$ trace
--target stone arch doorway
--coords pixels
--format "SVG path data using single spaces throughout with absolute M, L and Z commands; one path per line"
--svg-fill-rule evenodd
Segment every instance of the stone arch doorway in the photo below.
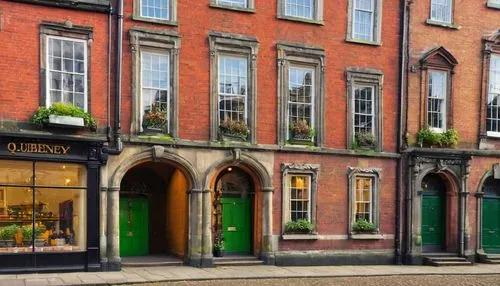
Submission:
M 119 216 L 120 257 L 158 255 L 172 255 L 184 259 L 188 250 L 188 199 L 189 181 L 181 170 L 174 164 L 167 161 L 144 161 L 127 170 L 120 183 Z
M 500 254 L 500 180 L 496 179 L 492 176 L 489 176 L 483 183 L 482 215 L 481 235 L 482 247 L 485 253 L 492 254 Z
M 230 166 L 223 169 L 216 178 L 214 191 L 212 197 L 213 212 L 212 224 L 214 245 L 224 242 L 224 254 L 251 254 L 254 247 L 253 241 L 256 236 L 255 229 L 256 219 L 255 215 L 256 201 L 256 194 L 253 180 L 249 174 L 241 168 L 236 166 Z M 218 257 L 218 251 L 213 254 Z

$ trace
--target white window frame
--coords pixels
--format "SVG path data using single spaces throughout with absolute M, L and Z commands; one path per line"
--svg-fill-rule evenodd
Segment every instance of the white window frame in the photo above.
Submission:
M 222 5 L 230 7 L 241 8 L 249 8 L 249 0 L 243 0 L 243 6 L 240 6 L 238 0 L 216 0 L 216 4 Z
M 370 211 L 369 215 L 370 219 L 370 223 L 374 224 L 376 227 L 375 233 L 368 235 L 374 235 L 373 239 L 381 239 L 377 236 L 380 234 L 380 213 L 381 207 L 380 203 L 381 183 L 381 168 L 369 168 L 349 167 L 348 179 L 349 185 L 349 208 L 348 227 L 350 238 L 355 239 L 367 239 L 362 237 L 358 237 L 355 230 L 353 230 L 353 226 L 356 221 L 356 206 L 357 202 L 356 193 L 356 183 L 358 178 L 366 179 L 370 179 Z
M 427 76 L 427 96 L 426 125 L 432 130 L 436 132 L 442 133 L 442 132 L 446 131 L 447 121 L 447 108 L 448 86 L 448 72 L 440 70 L 433 69 L 429 69 Z M 429 99 L 438 99 L 442 100 L 441 108 L 442 120 L 442 128 L 432 127 L 434 126 L 429 126 L 429 118 L 430 110 Z M 441 98 L 435 97 L 432 96 L 430 81 L 430 79 L 433 73 L 439 73 L 444 75 L 443 93 Z
M 288 10 L 289 2 L 292 0 L 283 0 L 285 1 L 284 5 L 285 5 L 284 9 L 285 11 L 284 12 L 285 16 L 290 17 L 306 19 L 312 20 L 314 19 L 315 9 L 315 0 L 303 0 L 306 1 L 310 1 L 311 6 L 310 7 L 310 12 L 309 16 L 293 15 L 289 13 L 289 8 Z M 295 6 L 299 6 L 298 2 L 297 4 L 296 2 Z M 301 1 L 299 0 L 294 0 L 297 1 Z
M 448 5 L 448 7 L 444 6 L 448 9 L 449 17 L 448 19 L 444 19 L 434 18 L 433 15 L 433 10 L 435 6 L 443 6 L 443 5 L 435 3 L 436 0 L 431 0 L 430 13 L 430 19 L 433 21 L 441 23 L 451 24 L 453 21 L 453 0 L 446 0 Z
M 376 9 L 375 4 L 376 6 L 375 0 L 369 0 L 371 3 L 372 10 L 367 10 L 356 8 L 356 4 L 357 4 L 359 0 L 353 0 L 353 10 L 352 8 L 353 13 L 352 18 L 353 18 L 352 29 L 352 38 L 357 40 L 368 41 L 373 41 L 374 39 L 375 19 L 375 11 Z M 356 30 L 356 26 L 355 24 L 357 19 L 356 18 L 356 12 L 357 10 L 365 12 L 369 12 L 371 13 L 370 22 L 370 30 L 369 39 L 362 39 L 357 37 Z
M 353 225 L 356 221 L 356 215 L 358 214 L 357 209 L 357 204 L 360 203 L 364 204 L 368 203 L 369 204 L 369 208 L 368 212 L 369 218 L 368 222 L 373 223 L 374 223 L 374 208 L 373 204 L 374 200 L 374 177 L 372 176 L 365 176 L 359 175 L 361 176 L 356 176 L 354 180 L 354 189 L 355 187 L 353 198 L 353 209 L 351 225 L 352 223 Z M 369 201 L 359 200 L 357 197 L 358 190 L 357 187 L 357 181 L 361 179 L 364 180 L 370 180 L 369 189 Z M 362 191 L 364 192 L 364 188 Z
M 250 84 L 249 81 L 249 70 L 248 72 L 249 65 L 248 58 L 244 56 L 240 56 L 228 54 L 222 54 L 218 57 L 217 68 L 218 72 L 217 79 L 217 93 L 218 97 L 217 112 L 218 123 L 220 124 L 222 122 L 220 116 L 220 109 L 221 95 L 225 97 L 239 97 L 244 99 L 245 108 L 244 111 L 244 122 L 248 127 L 248 89 Z M 246 87 L 244 95 L 238 94 L 220 93 L 221 73 L 221 69 L 220 65 L 223 58 L 236 59 L 246 61 L 246 73 L 245 77 L 246 81 Z M 238 81 L 240 77 L 238 73 Z
M 315 69 L 311 67 L 307 67 L 295 65 L 291 64 L 288 69 L 288 88 L 287 92 L 288 94 L 286 126 L 287 134 L 287 140 L 291 139 L 291 134 L 289 130 L 290 126 L 290 106 L 294 104 L 305 105 L 306 103 L 291 102 L 290 90 L 292 86 L 291 73 L 292 69 L 300 70 L 308 72 L 311 72 L 311 101 L 310 105 L 311 111 L 310 118 L 310 127 L 314 129 L 315 123 L 315 84 L 316 86 L 315 77 Z M 311 139 L 312 142 L 314 142 L 314 135 Z
M 310 223 L 312 221 L 311 214 L 311 194 L 312 176 L 309 174 L 305 174 L 289 173 L 286 177 L 287 182 L 288 202 L 287 201 L 288 207 L 288 211 L 286 214 L 286 222 L 291 221 L 292 221 L 292 201 L 300 202 L 304 202 L 306 200 L 302 199 L 297 199 L 293 200 L 291 195 L 292 187 L 292 178 L 295 177 L 300 177 L 306 180 L 303 182 L 306 183 L 307 181 L 307 219 Z M 301 189 L 304 190 L 305 188 Z
M 494 78 L 493 74 L 498 72 L 498 76 L 500 79 L 500 65 L 494 67 L 493 65 L 494 61 L 498 61 L 500 64 L 500 54 L 491 54 L 488 75 L 489 73 L 487 91 L 486 110 L 488 110 L 488 103 L 492 94 L 497 94 L 499 99 L 500 99 L 500 82 L 494 83 L 492 83 L 492 79 Z M 497 129 L 498 131 L 491 131 L 487 130 L 487 136 L 496 137 L 500 137 L 500 127 L 499 129 L 498 124 L 500 124 L 500 115 L 497 114 Z M 495 86 L 498 86 L 499 88 L 498 92 L 494 93 L 493 90 Z M 497 111 L 500 112 L 500 103 L 497 103 Z M 488 121 L 489 120 L 488 116 L 486 116 L 486 120 Z
M 371 134 L 375 136 L 376 136 L 375 131 L 375 123 L 376 117 L 375 119 L 376 114 L 375 107 L 375 87 L 372 85 L 356 84 L 356 82 L 353 86 L 352 95 L 353 113 L 353 119 L 352 117 L 353 122 L 352 126 L 353 138 L 352 138 L 354 141 L 356 134 L 356 125 L 355 121 L 356 115 L 364 116 L 369 115 L 372 117 L 371 124 Z M 356 105 L 356 89 L 363 89 L 365 88 L 370 88 L 371 90 L 371 107 L 372 113 L 370 114 L 360 113 L 356 113 L 355 109 Z
M 145 89 L 143 81 L 144 76 L 143 69 L 143 58 L 144 54 L 148 54 L 160 56 L 167 56 L 167 88 L 162 90 L 167 90 L 167 112 L 168 120 L 167 129 L 167 133 L 170 133 L 170 120 L 172 120 L 171 113 L 170 103 L 171 91 L 171 60 L 170 54 L 166 53 L 162 53 L 151 51 L 145 50 L 141 50 L 140 53 L 140 111 L 140 126 L 141 132 L 143 131 L 142 126 L 142 122 L 144 115 L 144 106 L 143 95 L 144 97 L 143 90 Z M 148 87 L 149 89 L 153 89 L 152 87 Z
M 171 10 L 171 5 L 170 1 L 173 1 L 171 0 L 165 0 L 167 1 L 166 6 L 166 18 L 158 17 L 146 16 L 143 12 L 143 10 L 142 5 L 144 0 L 140 0 L 139 3 L 139 13 L 140 17 L 146 18 L 149 19 L 156 19 L 166 21 L 171 21 L 171 17 L 170 15 L 171 13 L 170 8 Z M 156 8 L 156 7 L 153 9 L 161 9 L 161 5 L 160 4 L 160 8 Z
M 88 48 L 86 40 L 65 37 L 46 35 L 46 50 L 45 57 L 47 70 L 45 78 L 46 82 L 45 81 L 46 87 L 46 96 L 45 101 L 46 99 L 45 106 L 49 107 L 56 102 L 51 102 L 50 83 L 50 73 L 51 75 L 49 48 L 51 39 L 55 39 L 68 41 L 79 42 L 83 43 L 84 49 L 84 83 L 83 81 L 84 87 L 84 106 L 83 110 L 87 112 L 88 110 L 88 68 L 87 64 L 88 58 Z M 70 72 L 58 71 L 54 71 L 62 74 Z M 61 85 L 63 85 L 63 79 L 61 76 Z M 61 50 L 61 59 L 63 54 L 63 50 Z M 61 98 L 63 101 L 63 93 L 61 93 Z M 69 74 L 74 74 L 73 72 Z

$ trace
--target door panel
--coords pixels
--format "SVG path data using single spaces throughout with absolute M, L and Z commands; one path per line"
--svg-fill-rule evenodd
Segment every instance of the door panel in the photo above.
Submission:
M 243 198 L 221 198 L 222 208 L 222 224 L 225 252 L 232 253 L 249 253 L 251 250 L 251 212 L 250 210 L 251 202 L 250 198 L 241 199 Z
M 436 250 L 441 250 L 444 245 L 445 230 L 444 215 L 444 202 L 442 196 L 423 196 L 422 201 L 422 245 L 430 247 Z
M 500 199 L 496 198 L 484 198 L 483 201 L 482 233 L 482 241 L 483 249 L 488 253 L 500 253 Z
M 148 209 L 148 202 L 147 198 L 139 197 L 124 197 L 120 199 L 120 210 L 119 214 L 120 224 L 120 256 L 144 256 L 149 254 L 149 232 Z

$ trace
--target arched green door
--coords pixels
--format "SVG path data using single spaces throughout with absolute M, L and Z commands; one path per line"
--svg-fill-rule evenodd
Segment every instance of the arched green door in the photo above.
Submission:
M 422 221 L 421 225 L 422 245 L 424 251 L 442 251 L 445 247 L 445 208 L 446 210 L 445 197 L 446 187 L 442 179 L 436 174 L 430 174 L 425 177 L 423 181 L 424 187 L 422 201 Z
M 493 253 L 500 254 L 500 180 L 496 180 L 490 177 L 484 182 L 483 188 L 484 194 L 482 209 L 482 244 L 483 248 L 486 253 Z
M 221 198 L 222 210 L 222 232 L 224 240 L 225 253 L 250 253 L 251 249 L 251 198 Z
M 148 201 L 147 197 L 124 196 L 126 197 L 120 197 L 119 219 L 120 223 L 120 257 L 133 256 L 145 256 L 149 254 L 149 223 L 148 219 L 149 209 Z

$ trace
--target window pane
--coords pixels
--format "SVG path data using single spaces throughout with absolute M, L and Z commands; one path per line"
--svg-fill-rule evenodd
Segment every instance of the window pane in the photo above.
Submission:
M 358 177 L 355 179 L 354 202 L 354 212 L 353 217 L 355 221 L 360 219 L 364 219 L 369 222 L 373 223 L 372 207 L 372 189 L 373 179 L 370 177 Z
M 35 252 L 42 252 L 67 251 L 81 251 L 86 249 L 86 190 L 64 189 L 43 189 L 36 189 L 35 196 Z
M 447 73 L 442 71 L 429 71 L 428 82 L 428 114 L 427 119 L 429 128 L 433 128 L 444 129 L 445 127 L 446 110 L 445 107 L 447 91 Z
M 307 175 L 292 175 L 288 177 L 289 182 L 288 187 L 289 187 L 290 209 L 291 220 L 294 221 L 301 219 L 310 219 L 310 194 L 311 190 L 310 185 L 311 181 L 311 177 Z
M 314 79 L 314 73 L 312 69 L 293 67 L 289 68 L 289 85 L 288 108 L 288 119 L 289 129 L 293 129 L 293 125 L 300 124 L 307 125 L 308 128 L 312 129 L 314 125 L 313 116 Z M 297 134 L 293 134 L 289 133 L 289 138 L 293 137 L 297 137 Z
M 361 40 L 373 41 L 374 19 L 374 0 L 354 0 L 353 21 L 353 38 Z
M 32 188 L 28 187 L 0 187 L 0 253 L 15 253 L 32 252 L 32 236 L 31 231 L 33 223 L 32 217 L 33 213 L 33 195 Z M 18 169 L 24 172 L 32 172 L 32 166 L 24 166 L 28 168 Z M 2 171 L 5 170 L 2 166 Z
M 487 131 L 494 132 L 499 132 L 500 121 L 499 110 L 500 105 L 499 101 L 500 93 L 500 55 L 492 55 L 491 58 L 490 65 L 488 97 L 487 108 L 488 112 L 487 115 Z
M 235 7 L 247 8 L 247 0 L 219 0 L 218 3 L 224 5 Z
M 145 17 L 154 18 L 165 20 L 169 20 L 169 1 L 171 0 L 142 0 L 141 7 L 141 16 Z
M 361 133 L 368 133 L 373 135 L 374 133 L 373 119 L 375 115 L 373 107 L 374 103 L 373 99 L 374 87 L 359 86 L 355 86 L 354 89 L 354 134 Z
M 20 161 L 0 160 L 0 185 L 8 184 L 9 185 L 25 185 L 29 186 L 32 185 L 32 178 L 33 174 L 32 169 L 32 162 L 24 161 Z M 16 143 L 18 144 L 7 146 L 16 152 L 26 151 L 28 147 L 26 143 Z
M 36 162 L 35 165 L 36 186 L 78 187 L 87 187 L 87 177 L 85 165 L 71 164 L 67 164 L 43 162 Z M 62 146 L 49 146 L 52 148 L 60 147 L 57 149 L 64 152 L 64 150 L 68 151 L 69 146 Z
M 284 0 L 286 1 L 285 8 L 285 13 L 288 17 L 289 16 L 313 19 L 313 11 L 314 10 L 313 3 L 314 0 Z
M 245 58 L 225 56 L 221 56 L 219 59 L 219 73 L 218 77 L 219 81 L 219 117 L 220 123 L 227 121 L 244 121 L 246 124 L 247 112 L 247 96 L 248 76 L 247 78 L 248 68 L 247 59 Z
M 451 0 L 432 0 L 431 3 L 431 19 L 437 21 L 449 23 L 451 23 L 451 13 L 452 5 Z

